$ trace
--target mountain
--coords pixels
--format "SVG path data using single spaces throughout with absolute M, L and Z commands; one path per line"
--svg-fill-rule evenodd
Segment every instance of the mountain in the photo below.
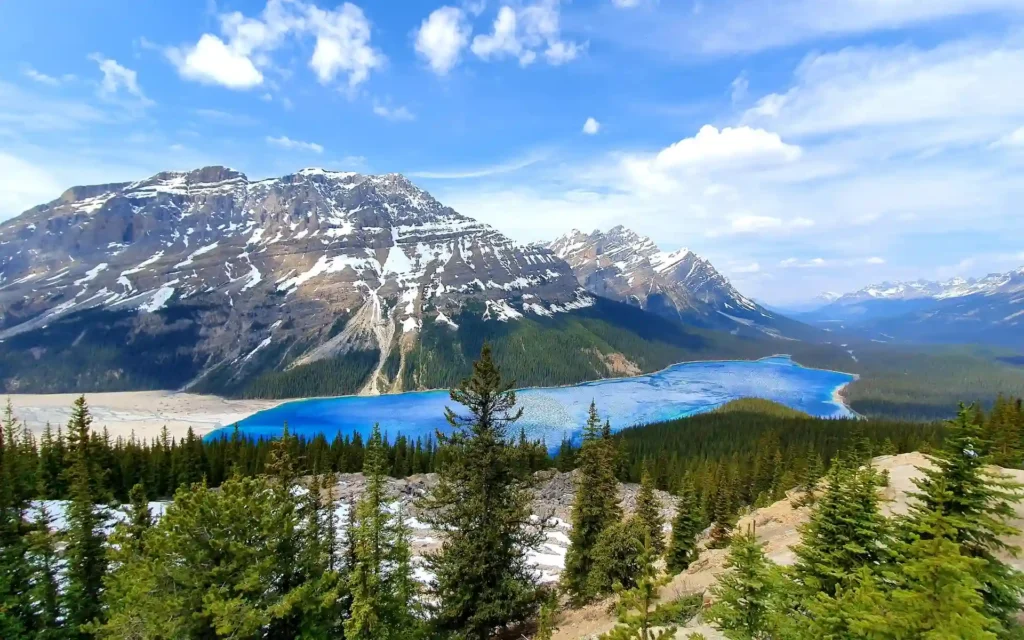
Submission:
M 661 251 L 652 240 L 622 226 L 617 226 L 605 232 L 597 230 L 590 233 L 574 230 L 546 245 L 554 254 L 570 263 L 580 284 L 592 293 L 632 305 L 667 318 L 709 328 L 731 331 L 739 335 L 796 339 L 806 337 L 810 328 L 772 312 L 743 295 L 705 259 L 686 249 L 669 252 Z
M 243 174 L 221 166 L 185 172 L 166 172 L 138 182 L 73 187 L 57 198 L 0 225 L 0 389 L 25 392 L 174 388 L 248 396 L 336 395 L 446 386 L 465 376 L 484 339 L 491 342 L 500 361 L 522 383 L 563 383 L 659 368 L 679 359 L 717 352 L 721 338 L 688 330 L 590 294 L 580 286 L 567 263 L 544 245 L 519 246 L 496 230 L 449 209 L 399 174 L 371 175 L 310 169 L 278 178 L 251 181 Z M 657 264 L 675 273 L 687 260 L 696 278 L 706 263 L 681 254 Z M 756 306 L 737 298 L 722 302 L 744 306 L 742 313 L 756 313 Z M 698 296 L 711 298 L 718 289 L 696 289 Z
M 922 280 L 910 282 L 884 282 L 841 296 L 834 302 L 799 318 L 824 325 L 841 325 L 882 339 L 919 342 L 977 343 L 1024 348 L 1024 267 L 1014 271 L 990 274 L 981 278 L 956 278 L 941 282 Z

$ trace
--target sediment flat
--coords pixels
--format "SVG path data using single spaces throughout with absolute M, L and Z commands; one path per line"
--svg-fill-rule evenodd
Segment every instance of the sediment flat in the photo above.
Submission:
M 129 437 L 133 432 L 138 438 L 148 439 L 158 436 L 165 425 L 171 436 L 177 438 L 185 436 L 189 427 L 200 436 L 220 427 L 230 425 L 251 414 L 281 404 L 281 400 L 245 400 L 167 391 L 136 391 L 85 394 L 93 421 L 93 429 L 99 431 L 105 427 L 112 437 Z M 70 417 L 72 404 L 80 394 L 9 394 L 15 416 L 26 424 L 29 430 L 39 435 L 48 423 L 55 429 L 59 425 L 65 427 Z

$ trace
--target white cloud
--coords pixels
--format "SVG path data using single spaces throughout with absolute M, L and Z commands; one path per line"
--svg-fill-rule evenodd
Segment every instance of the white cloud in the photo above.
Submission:
M 740 234 L 779 233 L 797 229 L 801 229 L 813 226 L 814 221 L 800 217 L 787 220 L 773 216 L 750 214 L 741 214 L 730 217 L 727 228 L 709 228 L 705 234 L 709 237 L 718 237 L 723 235 Z
M 462 9 L 456 7 L 446 6 L 433 11 L 422 23 L 416 33 L 415 46 L 416 53 L 426 59 L 431 69 L 439 75 L 445 75 L 458 63 L 462 50 L 468 46 L 472 30 Z
M 600 129 L 600 124 L 597 120 L 592 117 L 588 117 L 583 126 L 582 132 L 587 135 L 594 135 L 598 133 Z
M 165 53 L 183 78 L 208 84 L 215 84 L 238 90 L 252 89 L 265 83 L 263 70 L 274 66 L 271 54 L 286 43 L 289 37 L 313 36 L 315 42 L 309 65 L 321 83 L 330 83 L 340 74 L 347 74 L 347 86 L 351 89 L 366 81 L 372 71 L 383 66 L 387 58 L 371 46 L 371 27 L 362 9 L 348 1 L 333 10 L 324 10 L 300 0 L 269 0 L 259 18 L 250 18 L 237 11 L 220 15 L 221 36 L 208 33 L 202 34 L 195 45 L 166 48 Z
M 817 42 L 859 34 L 900 29 L 967 16 L 991 16 L 1011 24 L 1024 13 L 1024 4 L 1019 0 L 794 0 L 716 0 L 712 2 L 660 2 L 659 12 L 634 12 L 634 26 L 643 30 L 644 37 L 637 37 L 637 28 L 625 29 L 620 17 L 612 15 L 594 27 L 601 35 L 633 48 L 645 48 L 681 58 L 695 54 L 718 56 L 754 52 L 806 42 Z
M 745 73 L 742 73 L 734 79 L 730 85 L 731 93 L 731 100 L 734 105 L 743 101 L 744 101 L 747 96 L 749 88 L 749 81 Z
M 993 145 L 995 147 L 1024 147 L 1024 125 L 996 141 Z
M 388 120 L 397 121 L 410 121 L 415 120 L 415 115 L 405 106 L 394 107 L 378 104 L 373 107 L 373 113 Z
M 655 163 L 658 168 L 667 169 L 704 163 L 727 162 L 765 161 L 774 162 L 781 161 L 786 162 L 798 159 L 802 152 L 800 147 L 783 142 L 780 136 L 776 133 L 744 126 L 733 128 L 727 127 L 720 130 L 710 125 L 704 125 L 694 137 L 684 139 L 671 145 L 657 154 Z
M 370 45 L 371 34 L 369 22 L 360 7 L 347 2 L 334 11 L 324 11 L 312 6 L 308 7 L 309 20 L 316 37 L 316 44 L 310 65 L 315 71 L 321 83 L 329 83 L 340 72 L 348 73 L 348 88 L 353 88 L 365 81 L 369 76 L 370 71 L 382 67 L 386 58 Z
M 305 142 L 291 139 L 286 136 L 275 137 L 267 136 L 265 141 L 270 145 L 279 147 L 285 149 L 294 150 L 307 151 L 319 154 L 323 152 L 324 148 L 319 144 L 311 142 Z
M 415 171 L 408 174 L 412 177 L 431 179 L 453 180 L 479 178 L 515 172 L 539 163 L 547 158 L 547 153 L 538 152 L 507 162 L 481 167 L 442 171 Z
M 642 0 L 612 0 L 613 5 L 619 8 L 633 8 L 639 6 Z
M 42 73 L 30 66 L 27 66 L 22 69 L 22 74 L 36 82 L 52 86 L 56 86 L 60 84 L 62 80 L 59 78 Z
M 543 54 L 550 65 L 561 65 L 574 59 L 585 49 L 586 45 L 562 39 L 560 31 L 560 0 L 538 0 L 532 4 L 521 5 L 516 10 L 507 5 L 501 7 L 493 24 L 493 33 L 476 35 L 472 42 L 471 49 L 475 55 L 484 60 L 499 60 L 510 57 L 518 59 L 521 66 L 527 66 L 535 62 L 539 54 Z
M 110 99 L 118 99 L 123 89 L 130 96 L 132 101 L 140 106 L 150 106 L 154 104 L 143 92 L 138 84 L 136 72 L 119 64 L 115 60 L 107 58 L 98 53 L 88 55 L 89 59 L 97 63 L 103 75 L 99 90 L 101 96 Z
M 882 265 L 886 263 L 885 259 L 880 257 L 874 256 L 875 257 L 870 257 L 865 260 L 866 264 L 871 265 Z
M 746 122 L 791 135 L 808 135 L 848 131 L 866 127 L 901 126 L 909 124 L 944 123 L 967 120 L 975 127 L 983 118 L 998 126 L 1000 119 L 1024 115 L 1024 84 L 1007 82 L 1007 78 L 1024 77 L 1024 46 L 1018 44 L 965 41 L 945 44 L 925 50 L 908 47 L 880 48 L 874 47 L 848 48 L 835 52 L 809 56 L 796 70 L 793 87 L 786 92 L 767 95 L 745 114 Z
M 214 84 L 237 90 L 249 89 L 263 84 L 263 75 L 247 56 L 234 47 L 230 47 L 215 35 L 203 34 L 195 46 L 184 49 L 170 48 L 167 55 L 176 66 L 180 75 L 184 78 L 206 84 Z

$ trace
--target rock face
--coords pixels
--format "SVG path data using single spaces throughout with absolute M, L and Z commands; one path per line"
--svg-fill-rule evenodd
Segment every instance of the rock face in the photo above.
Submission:
M 0 340 L 32 350 L 37 361 L 47 355 L 47 340 L 28 340 L 45 332 L 52 345 L 64 336 L 106 345 L 116 338 L 158 366 L 181 368 L 181 384 L 188 389 L 215 380 L 221 388 L 261 370 L 280 370 L 358 352 L 374 365 L 362 392 L 378 393 L 393 385 L 382 371 L 392 355 L 404 353 L 427 322 L 458 328 L 451 319 L 473 300 L 486 319 L 504 323 L 527 314 L 546 316 L 589 306 L 594 300 L 577 283 L 567 263 L 542 246 L 519 246 L 496 230 L 449 209 L 399 174 L 371 175 L 310 169 L 275 179 L 251 181 L 243 174 L 223 167 L 162 173 L 140 182 L 73 187 L 57 198 L 0 225 Z
M 767 334 L 774 337 L 794 337 L 805 330 L 767 310 L 744 296 L 706 260 L 686 249 L 670 252 L 662 252 L 653 241 L 622 226 L 617 226 L 605 232 L 596 230 L 589 234 L 575 230 L 548 244 L 548 248 L 571 265 L 580 284 L 595 294 L 628 303 L 665 317 L 746 334 Z

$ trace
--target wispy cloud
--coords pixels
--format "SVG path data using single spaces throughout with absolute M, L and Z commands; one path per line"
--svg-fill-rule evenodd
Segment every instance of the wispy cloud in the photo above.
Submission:
M 437 171 L 413 171 L 408 174 L 413 177 L 431 179 L 452 180 L 478 178 L 510 173 L 535 165 L 547 159 L 550 155 L 545 152 L 539 152 L 508 162 L 480 167 Z
M 313 142 L 309 142 L 294 140 L 286 136 L 273 137 L 267 136 L 265 140 L 269 144 L 283 149 L 305 151 L 312 152 L 318 154 L 322 153 L 325 148 L 321 145 Z

